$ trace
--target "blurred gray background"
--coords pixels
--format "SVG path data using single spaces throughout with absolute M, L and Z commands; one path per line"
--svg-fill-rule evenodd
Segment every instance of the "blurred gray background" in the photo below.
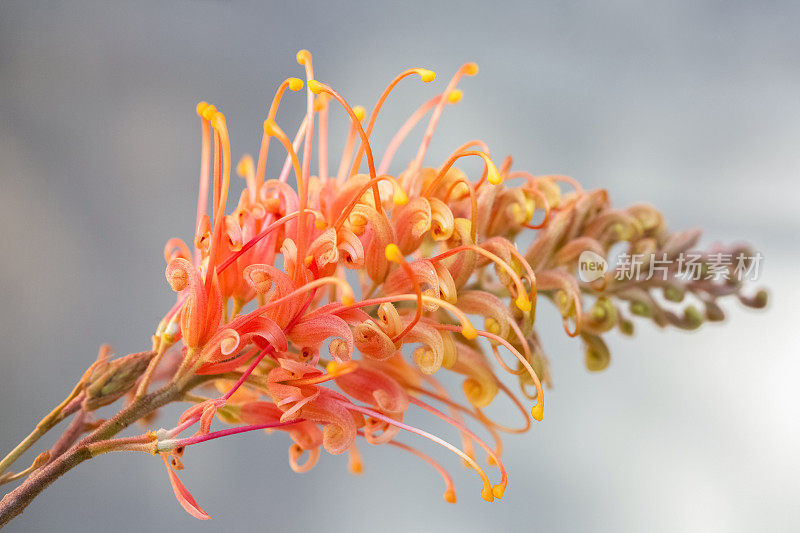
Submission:
M 422 65 L 440 73 L 433 88 L 408 79 L 384 107 L 375 138 L 381 148 L 414 107 L 440 89 L 462 61 L 478 61 L 481 74 L 463 81 L 464 100 L 445 112 L 428 160 L 439 161 L 467 139 L 483 138 L 498 158 L 513 153 L 517 169 L 571 174 L 589 188 L 606 187 L 618 206 L 648 200 L 662 208 L 673 228 L 705 227 L 705 243 L 741 239 L 753 243 L 765 256 L 762 280 L 773 297 L 768 312 L 754 313 L 730 302 L 728 322 L 688 334 L 640 325 L 636 338 L 612 340 L 613 365 L 600 376 L 584 371 L 580 345 L 565 338 L 551 308 L 538 315 L 555 380 L 544 419 L 531 433 L 505 439 L 510 485 L 501 503 L 483 504 L 475 476 L 445 454 L 438 455 L 456 476 L 459 504 L 445 505 L 440 481 L 430 467 L 394 449 L 364 448 L 365 474 L 348 475 L 345 458 L 324 455 L 312 472 L 298 476 L 288 469 L 285 436 L 244 435 L 196 447 L 187 454 L 182 478 L 214 520 L 203 524 L 184 514 L 173 497 L 161 461 L 140 454 L 105 456 L 70 473 L 40 496 L 8 531 L 206 531 L 253 528 L 257 531 L 484 531 L 501 530 L 796 531 L 800 523 L 800 362 L 797 339 L 800 134 L 800 10 L 795 2 L 687 1 L 377 3 L 283 2 L 272 5 L 223 1 L 54 3 L 5 1 L 0 4 L 0 297 L 0 448 L 5 454 L 71 387 L 105 341 L 121 353 L 148 349 L 154 324 L 175 298 L 164 280 L 163 244 L 170 236 L 192 237 L 200 144 L 195 102 L 208 99 L 226 112 L 235 156 L 256 152 L 267 105 L 277 84 L 287 76 L 301 76 L 294 54 L 302 47 L 313 51 L 318 76 L 353 102 L 370 107 L 385 84 L 402 69 Z M 289 95 L 278 119 L 292 133 L 302 112 L 304 98 Z M 333 112 L 332 131 L 345 131 L 341 113 Z M 172 411 L 155 424 L 174 422 Z

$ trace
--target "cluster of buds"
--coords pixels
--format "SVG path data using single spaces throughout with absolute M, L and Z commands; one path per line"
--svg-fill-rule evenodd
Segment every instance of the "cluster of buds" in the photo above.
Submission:
M 587 368 L 598 371 L 608 365 L 609 353 L 601 335 L 616 327 L 629 334 L 633 325 L 623 306 L 662 325 L 695 328 L 703 317 L 693 306 L 679 314 L 664 307 L 657 292 L 676 303 L 689 292 L 705 304 L 708 320 L 721 318 L 717 297 L 740 293 L 741 284 L 705 282 L 615 280 L 612 272 L 590 283 L 577 279 L 578 258 L 587 250 L 606 258 L 618 242 L 648 256 L 679 253 L 694 245 L 697 234 L 669 233 L 659 212 L 648 206 L 613 209 L 604 190 L 584 191 L 572 178 L 513 171 L 510 156 L 496 165 L 483 141 L 462 143 L 439 167 L 424 166 L 425 154 L 444 109 L 460 100 L 459 80 L 478 73 L 475 63 L 464 64 L 440 93 L 421 106 L 396 133 L 377 164 L 370 137 L 381 107 L 398 82 L 413 75 L 431 83 L 436 74 L 421 67 L 404 71 L 389 84 L 367 118 L 364 108 L 350 106 L 333 88 L 315 79 L 310 54 L 302 50 L 297 57 L 307 79 L 289 78 L 279 86 L 268 112 L 257 162 L 245 155 L 234 168 L 246 184 L 234 210 L 226 215 L 232 168 L 229 138 L 224 115 L 211 104 L 198 104 L 202 135 L 202 156 L 195 239 L 191 244 L 172 238 L 165 248 L 167 280 L 178 300 L 159 325 L 137 394 L 145 395 L 151 381 L 166 373 L 174 382 L 185 383 L 198 375 L 212 376 L 211 386 L 186 396 L 195 403 L 181 415 L 176 426 L 152 434 L 153 450 L 163 457 L 178 501 L 194 517 L 209 518 L 177 478 L 183 452 L 193 444 L 246 431 L 279 429 L 289 435 L 289 466 L 304 473 L 318 461 L 322 449 L 331 454 L 349 453 L 351 471 L 362 471 L 358 442 L 393 445 L 430 463 L 445 480 L 444 500 L 455 503 L 455 490 L 449 474 L 437 461 L 404 441 L 403 434 L 414 434 L 447 448 L 475 470 L 482 483 L 481 495 L 487 502 L 502 497 L 508 480 L 501 456 L 501 434 L 524 432 L 544 414 L 544 389 L 552 379 L 533 323 L 539 295 L 552 300 L 563 318 L 566 333 L 585 342 Z M 306 85 L 307 113 L 292 139 L 277 124 L 276 114 L 285 90 L 299 91 Z M 328 168 L 328 115 L 331 107 L 341 108 L 351 120 L 337 172 Z M 401 173 L 388 174 L 395 153 L 410 131 L 430 114 L 417 155 Z M 404 421 L 408 409 L 422 409 L 457 432 L 462 442 L 458 446 Z M 507 428 L 489 417 L 484 409 L 502 395 L 520 412 L 521 425 Z M 88 397 L 110 399 L 127 379 L 103 378 Z M 287 155 L 283 167 L 267 180 L 267 158 L 276 141 Z M 455 165 L 463 157 L 480 158 L 483 171 L 470 177 Z M 439 377 L 449 371 L 463 377 L 461 391 L 447 391 Z M 499 474 L 494 481 L 478 463 L 476 449 L 481 448 Z M 496 374 L 497 367 L 518 377 L 521 397 Z M 526 254 L 519 251 L 515 242 L 522 235 L 536 236 Z M 763 295 L 739 300 L 753 307 L 765 304 Z M 491 435 L 492 444 L 485 442 L 473 429 Z M 318 167 L 312 176 L 311 161 L 316 154 Z M 226 427 L 213 429 L 215 419 Z

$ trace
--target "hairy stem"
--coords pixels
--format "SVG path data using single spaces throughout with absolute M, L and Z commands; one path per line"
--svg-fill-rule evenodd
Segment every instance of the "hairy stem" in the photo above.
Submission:
M 51 462 L 68 450 L 80 437 L 86 430 L 87 420 L 91 419 L 91 414 L 82 409 L 77 412 L 64 432 L 58 439 L 50 449 L 50 462 Z
M 6 495 L 0 502 L 0 528 L 22 512 L 36 496 L 60 476 L 93 456 L 90 444 L 109 439 L 138 420 L 155 410 L 181 397 L 186 392 L 208 378 L 204 376 L 198 376 L 179 388 L 175 383 L 170 383 L 157 391 L 142 397 L 127 406 L 79 442 L 48 464 L 33 473 L 18 487 Z

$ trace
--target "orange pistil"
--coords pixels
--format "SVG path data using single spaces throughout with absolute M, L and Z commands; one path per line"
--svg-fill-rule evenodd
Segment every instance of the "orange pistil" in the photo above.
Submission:
M 366 130 L 366 137 L 369 138 L 376 121 L 379 112 L 383 104 L 388 96 L 397 84 L 403 79 L 414 74 L 419 75 L 423 82 L 428 83 L 432 82 L 436 78 L 436 73 L 427 69 L 417 68 L 413 68 L 403 72 L 394 79 L 386 88 L 379 98 L 375 106 L 370 114 L 370 118 Z M 361 162 L 361 158 L 364 152 L 365 146 L 366 145 L 362 144 L 356 155 L 350 175 L 356 174 Z
M 303 86 L 302 80 L 295 78 L 287 78 L 281 84 L 276 92 L 268 111 L 267 120 L 274 120 L 282 97 L 287 88 L 295 92 L 301 90 Z M 259 153 L 258 164 L 256 172 L 257 186 L 263 183 L 268 155 L 270 135 L 265 132 L 262 136 L 261 147 Z
M 413 270 L 406 261 L 400 250 L 396 244 L 391 244 L 386 247 L 386 256 L 389 261 L 400 264 L 413 284 L 417 299 L 414 317 L 403 330 L 392 339 L 396 345 L 419 321 L 421 317 L 423 308 L 421 287 L 418 278 Z
M 351 118 L 352 122 L 361 138 L 362 146 L 366 153 L 367 157 L 370 178 L 374 181 L 377 177 L 371 148 L 369 143 L 368 136 L 361 125 L 360 120 L 354 111 L 350 106 L 338 93 L 328 86 L 315 80 L 308 80 L 308 86 L 310 91 L 316 94 L 323 92 L 327 93 L 339 102 Z M 377 182 L 373 182 L 373 191 L 376 210 L 380 213 L 382 206 L 380 195 L 378 188 Z

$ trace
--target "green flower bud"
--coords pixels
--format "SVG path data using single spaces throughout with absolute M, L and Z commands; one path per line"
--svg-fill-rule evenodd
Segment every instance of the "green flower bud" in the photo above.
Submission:
M 142 352 L 129 355 L 113 360 L 103 362 L 96 367 L 88 379 L 85 391 L 86 397 L 83 404 L 86 411 L 91 411 L 114 402 L 130 390 L 145 370 L 154 354 L 153 352 Z
M 604 370 L 610 364 L 610 353 L 608 347 L 601 337 L 590 334 L 582 334 L 581 336 L 585 343 L 585 362 L 586 368 L 590 371 L 595 372 Z
M 670 284 L 664 287 L 663 292 L 664 298 L 669 301 L 676 302 L 680 302 L 684 299 L 685 293 L 685 289 L 678 285 Z

